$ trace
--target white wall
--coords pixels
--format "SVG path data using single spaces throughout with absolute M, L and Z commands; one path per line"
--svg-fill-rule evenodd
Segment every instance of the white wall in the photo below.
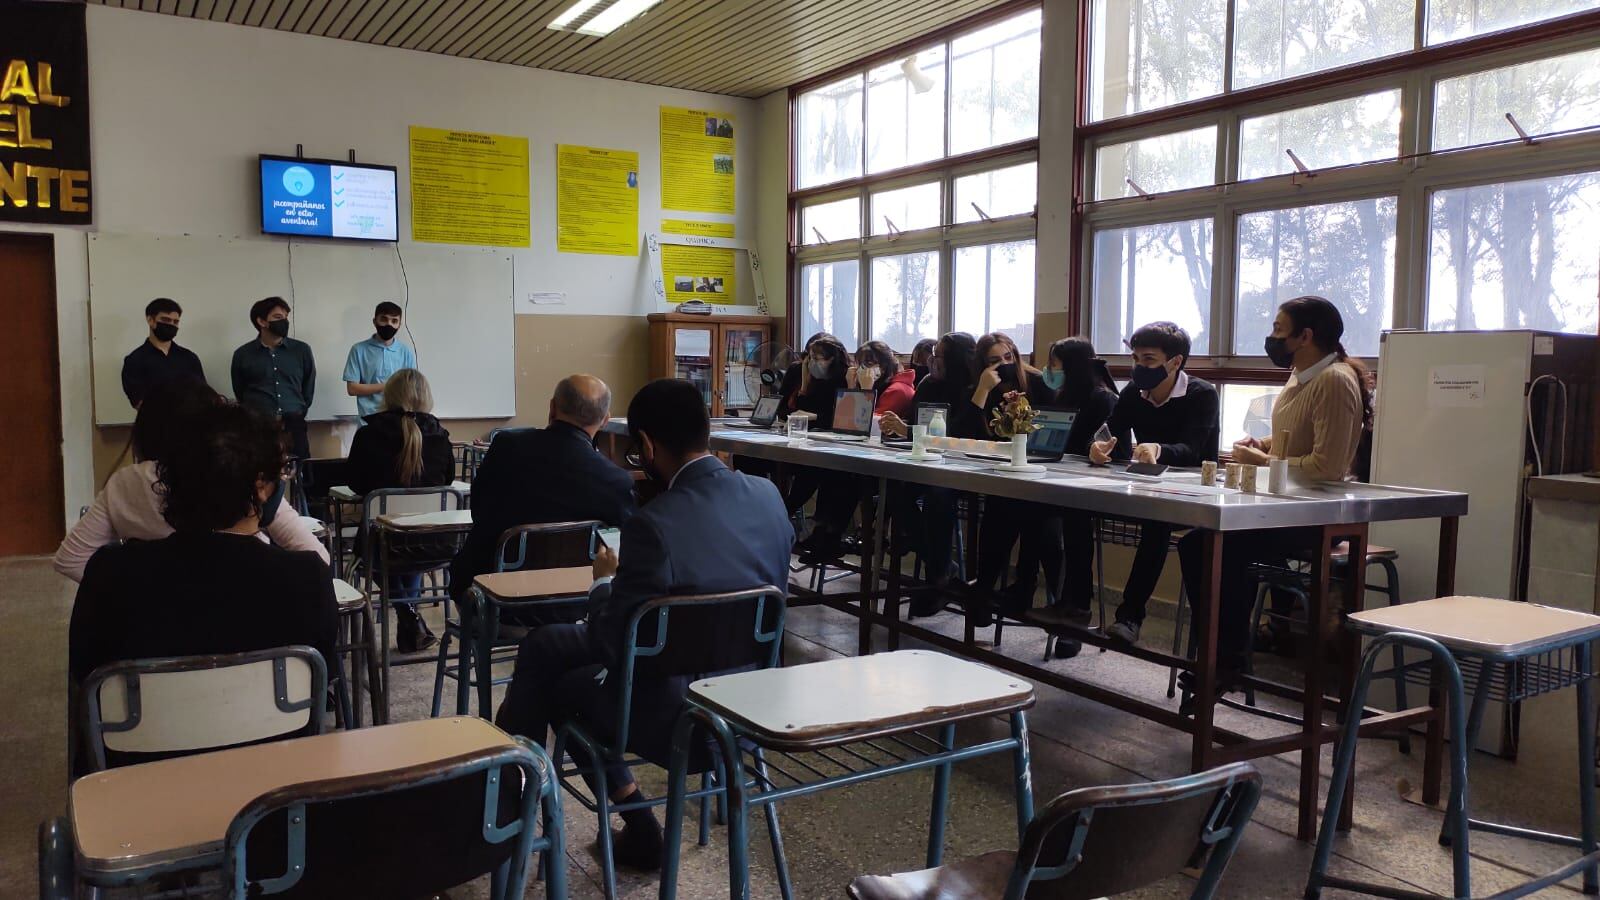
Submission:
M 720 218 L 660 211 L 658 112 L 661 105 L 714 109 L 732 114 L 736 120 L 737 228 L 740 239 L 757 239 L 756 105 L 753 101 L 489 63 L 344 41 L 90 5 L 87 11 L 93 152 L 92 187 L 97 231 L 260 237 L 254 163 L 258 153 L 292 154 L 298 142 L 311 157 L 341 158 L 353 147 L 359 161 L 396 165 L 402 186 L 409 182 L 407 135 L 411 124 L 525 136 L 529 139 L 532 186 L 532 248 L 515 250 L 517 291 L 565 291 L 568 305 L 541 307 L 538 312 L 556 315 L 628 315 L 640 313 L 641 262 L 638 258 L 555 253 L 555 145 L 566 143 L 635 150 L 640 154 L 640 231 L 655 231 L 661 218 Z M 80 229 L 14 228 L 55 235 L 68 518 L 92 499 L 92 404 L 85 239 Z M 409 223 L 409 192 L 402 188 L 400 216 Z M 781 276 L 767 288 L 781 298 Z M 249 337 L 242 313 L 240 343 Z

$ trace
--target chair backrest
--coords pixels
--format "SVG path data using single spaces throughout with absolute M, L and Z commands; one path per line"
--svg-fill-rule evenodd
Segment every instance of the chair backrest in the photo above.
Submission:
M 1211 898 L 1260 797 L 1261 781 L 1258 771 L 1249 763 L 1235 763 L 1204 772 L 1164 781 L 1130 785 L 1077 789 L 1055 798 L 1028 826 L 1006 896 L 1034 900 L 1090 900 L 1129 892 L 1175 874 L 1207 857 L 1203 873 L 1191 897 L 1197 900 Z
M 495 557 L 495 572 L 501 572 L 582 566 L 592 562 L 598 548 L 598 532 L 606 524 L 597 520 L 526 524 L 506 529 L 498 539 Z
M 772 668 L 778 665 L 786 613 L 786 595 L 778 588 L 768 585 L 739 591 L 697 595 L 669 596 L 650 600 L 634 611 L 627 626 L 619 716 L 620 732 L 613 746 L 626 749 L 634 679 L 637 674 L 659 677 L 707 675 L 725 671 Z M 669 645 L 669 633 L 677 635 L 676 642 Z
M 296 467 L 296 482 L 300 496 L 305 502 L 304 515 L 312 515 L 321 519 L 331 518 L 328 512 L 328 496 L 333 487 L 347 483 L 348 460 L 344 458 L 311 458 L 299 461 Z
M 270 792 L 247 804 L 229 826 L 224 845 L 225 884 L 234 900 L 263 896 L 291 898 L 430 896 L 505 867 L 507 886 L 500 896 L 521 897 L 525 889 L 527 863 L 535 837 L 538 801 L 553 771 L 545 751 L 520 738 L 515 745 L 470 753 L 393 771 L 291 785 Z
M 370 565 L 374 563 L 376 554 L 376 530 L 372 525 L 378 517 L 384 515 L 410 515 L 462 509 L 468 505 L 469 497 L 467 492 L 449 485 L 407 488 L 389 488 L 374 490 L 363 496 L 362 519 L 360 525 L 361 547 L 360 558 Z
M 322 709 L 327 687 L 326 665 L 319 652 L 308 646 L 291 646 L 243 653 L 124 661 L 101 666 L 90 673 L 82 685 L 84 732 L 93 771 L 108 768 L 107 753 L 173 756 L 237 745 L 321 733 L 323 722 Z

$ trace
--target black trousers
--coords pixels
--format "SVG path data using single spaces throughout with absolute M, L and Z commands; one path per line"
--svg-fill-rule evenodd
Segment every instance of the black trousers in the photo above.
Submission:
M 1169 549 L 1172 527 L 1163 523 L 1140 521 L 1141 536 L 1135 550 L 1134 560 L 1123 590 L 1123 599 L 1116 613 L 1116 620 L 1141 624 L 1145 618 L 1147 605 L 1163 570 Z M 1096 596 L 1093 572 L 1094 548 L 1093 517 L 1081 512 L 1068 512 L 1064 514 L 1065 585 L 1064 592 L 1065 602 L 1080 610 L 1088 608 Z
M 1317 530 L 1302 528 L 1284 528 L 1228 532 L 1224 538 L 1221 560 L 1217 666 L 1222 670 L 1238 672 L 1246 667 L 1252 617 L 1258 583 L 1250 571 L 1251 564 L 1260 563 L 1282 566 L 1288 557 L 1303 553 L 1317 544 Z M 1203 531 L 1195 530 L 1180 539 L 1178 546 L 1184 581 L 1192 604 L 1202 604 L 1206 589 L 1203 573 Z M 1191 648 L 1197 646 L 1199 618 L 1191 616 Z
M 1018 591 L 1031 596 L 1037 584 L 1038 571 L 1042 564 L 1046 574 L 1047 592 L 1052 603 L 1058 599 L 1064 562 L 1062 515 L 1059 509 L 1041 504 L 991 496 L 985 498 L 979 540 L 978 587 L 986 591 L 995 589 L 1009 564 L 1013 545 L 1018 547 L 1017 578 Z
M 281 424 L 290 441 L 290 455 L 298 459 L 310 459 L 310 452 L 306 418 L 304 414 L 283 414 L 280 418 Z

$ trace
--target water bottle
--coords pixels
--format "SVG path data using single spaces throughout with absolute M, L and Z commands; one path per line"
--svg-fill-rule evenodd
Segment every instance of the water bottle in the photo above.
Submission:
M 927 432 L 928 436 L 942 438 L 947 436 L 946 411 L 940 410 L 933 411 L 927 427 Z

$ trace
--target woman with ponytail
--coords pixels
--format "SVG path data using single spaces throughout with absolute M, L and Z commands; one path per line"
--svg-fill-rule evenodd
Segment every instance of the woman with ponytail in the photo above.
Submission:
M 347 482 L 352 490 L 362 495 L 378 489 L 444 486 L 453 482 L 454 460 L 449 434 L 432 414 L 433 398 L 427 379 L 415 368 L 397 370 L 384 384 L 382 409 L 368 417 L 353 438 L 347 462 Z M 429 648 L 437 641 L 410 604 L 394 604 L 399 625 L 397 643 L 403 653 Z M 395 598 L 415 597 L 420 594 L 421 573 L 397 574 Z

